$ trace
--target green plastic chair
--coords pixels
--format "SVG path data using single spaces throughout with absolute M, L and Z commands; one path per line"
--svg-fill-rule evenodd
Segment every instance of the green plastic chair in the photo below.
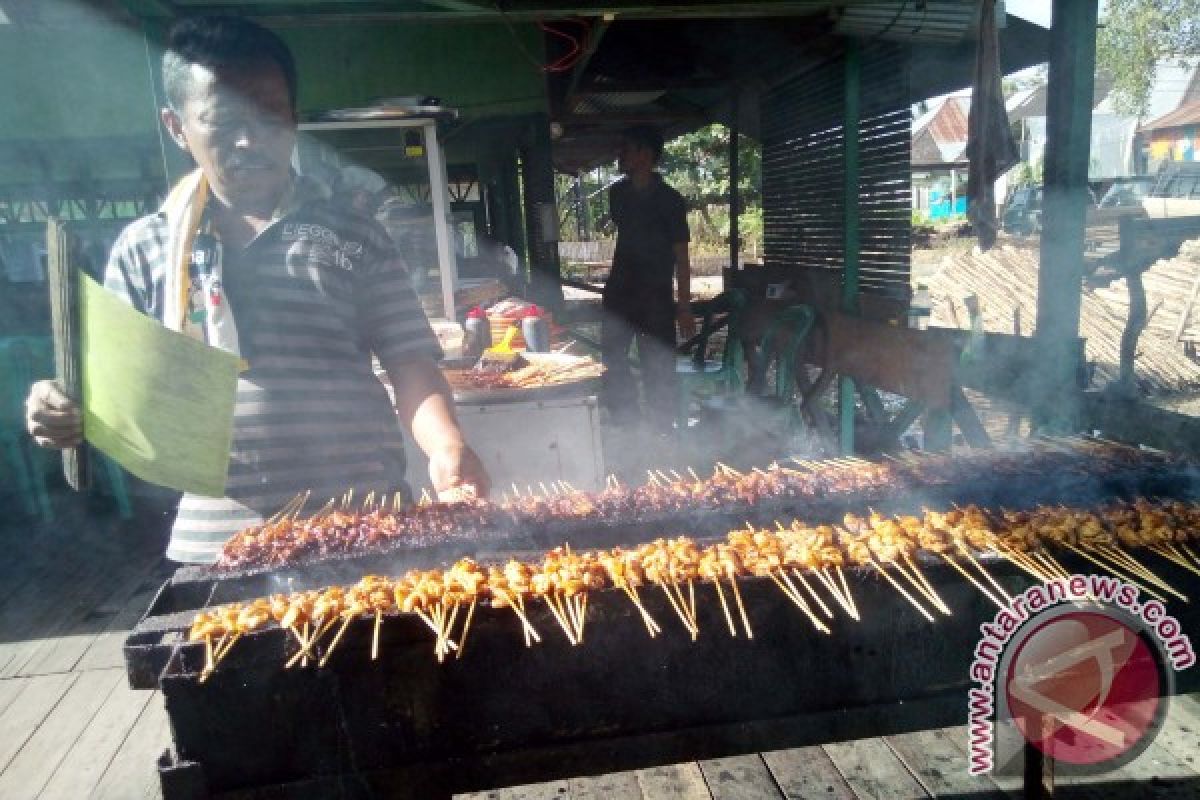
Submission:
M 779 312 L 768 325 L 759 342 L 759 351 L 762 357 L 761 374 L 765 376 L 771 364 L 775 364 L 775 377 L 773 389 L 768 395 L 784 415 L 786 427 L 790 431 L 799 428 L 801 420 L 798 406 L 795 402 L 797 360 L 800 349 L 815 323 L 816 313 L 812 307 L 805 305 L 793 305 Z
M 0 442 L 9 468 L 12 473 L 26 513 L 48 521 L 53 517 L 45 481 L 45 461 L 24 429 L 24 400 L 29 387 L 35 379 L 33 375 L 45 373 L 37 364 L 44 348 L 45 337 L 15 336 L 0 340 Z
M 53 346 L 49 337 L 9 337 L 0 342 L 0 401 L 0 444 L 13 471 L 27 512 L 49 521 L 53 516 L 46 479 L 53 453 L 35 445 L 24 429 L 24 402 L 30 387 L 35 381 L 50 378 L 54 375 Z M 133 512 L 124 474 L 119 465 L 98 451 L 92 450 L 92 466 L 104 477 L 122 519 L 131 519 Z
M 709 393 L 720 392 L 733 394 L 741 392 L 745 385 L 744 371 L 745 355 L 740 333 L 749 299 L 745 290 L 734 289 L 723 292 L 710 300 L 692 303 L 692 313 L 701 319 L 700 332 L 681 347 L 688 353 L 677 357 L 676 374 L 678 387 L 677 432 L 687 432 L 692 396 L 702 389 Z M 709 359 L 707 353 L 711 335 L 722 327 L 726 328 L 726 340 L 720 359 Z

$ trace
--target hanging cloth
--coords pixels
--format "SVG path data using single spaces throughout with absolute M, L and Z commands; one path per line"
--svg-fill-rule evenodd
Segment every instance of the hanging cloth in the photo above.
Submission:
M 987 251 L 995 242 L 998 230 L 994 184 L 997 179 L 1019 161 L 1019 151 L 1011 131 L 1004 103 L 996 21 L 996 0 L 982 0 L 971 103 L 969 115 L 966 154 L 969 160 L 968 181 L 968 217 L 976 232 L 980 248 Z

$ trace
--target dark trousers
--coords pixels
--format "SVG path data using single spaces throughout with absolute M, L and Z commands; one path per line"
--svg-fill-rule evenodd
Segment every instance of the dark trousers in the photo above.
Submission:
M 629 424 L 639 417 L 637 387 L 631 370 L 630 347 L 636 341 L 643 393 L 646 404 L 646 420 L 661 431 L 668 431 L 674 417 L 676 385 L 675 374 L 675 306 L 670 287 L 665 290 L 629 291 L 605 295 L 603 302 L 604 313 L 601 335 L 601 356 L 606 369 L 603 377 L 601 399 L 616 424 Z

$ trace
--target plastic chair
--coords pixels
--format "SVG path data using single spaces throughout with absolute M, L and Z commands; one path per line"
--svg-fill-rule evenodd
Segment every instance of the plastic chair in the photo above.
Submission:
M 796 389 L 796 364 L 800 348 L 814 325 L 816 317 L 814 309 L 806 305 L 793 305 L 779 312 L 768 325 L 759 343 L 759 351 L 763 358 L 761 374 L 765 376 L 771 363 L 775 364 L 775 377 L 773 389 L 768 396 L 773 400 L 784 415 L 786 428 L 791 431 L 799 427 L 801 418 L 794 397 Z
M 0 344 L 0 375 L 6 376 L 0 387 L 0 438 L 9 461 L 12 465 L 28 512 L 49 521 L 52 517 L 46 478 L 49 460 L 54 454 L 35 445 L 24 429 L 24 401 L 30 387 L 35 381 L 52 377 L 54 373 L 52 341 L 46 337 L 13 337 Z M 92 464 L 96 472 L 103 474 L 121 519 L 131 519 L 133 512 L 125 477 L 119 465 L 103 454 L 92 449 Z
M 48 521 L 53 517 L 45 480 L 45 460 L 24 429 L 24 400 L 29 387 L 35 379 L 34 375 L 43 372 L 36 365 L 44 341 L 33 337 L 10 337 L 0 342 L 0 445 L 15 479 L 26 513 L 39 516 Z
M 744 290 L 733 289 L 723 292 L 710 300 L 692 303 L 693 314 L 701 318 L 700 332 L 683 346 L 690 349 L 690 354 L 679 356 L 676 361 L 676 375 L 678 386 L 677 429 L 681 434 L 687 430 L 692 396 L 700 389 L 719 390 L 728 394 L 743 391 L 745 380 L 742 371 L 746 359 L 740 334 L 748 302 L 748 295 Z M 711 335 L 722 327 L 726 327 L 726 340 L 720 359 L 709 359 L 706 354 Z

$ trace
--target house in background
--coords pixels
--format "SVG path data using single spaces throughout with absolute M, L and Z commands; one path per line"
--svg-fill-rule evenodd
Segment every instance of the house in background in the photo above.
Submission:
M 1116 177 L 1154 174 L 1164 161 L 1200 161 L 1200 58 L 1184 62 L 1164 62 L 1158 66 L 1145 119 L 1118 112 L 1111 96 L 1113 81 L 1104 74 L 1097 75 L 1094 86 L 1089 179 L 1099 198 Z M 969 90 L 933 99 L 929 109 L 912 121 L 912 208 L 933 221 L 966 214 L 967 161 L 965 153 L 971 99 Z M 997 180 L 995 191 L 997 199 L 1007 198 L 1012 190 L 1025 183 L 1040 184 L 1046 139 L 1046 87 L 1042 85 L 1019 90 L 1007 97 L 1006 106 L 1022 162 Z
M 1156 171 L 1149 145 L 1149 127 L 1142 125 L 1143 119 L 1117 111 L 1111 94 L 1113 81 L 1102 73 L 1097 75 L 1094 86 L 1089 181 L 1103 186 L 1118 177 L 1145 174 Z M 1156 131 L 1160 120 L 1200 99 L 1200 60 L 1193 59 L 1186 62 L 1163 62 L 1157 68 L 1145 119 L 1152 120 Z M 1020 145 L 1022 161 L 1038 174 L 1043 157 L 1046 138 L 1046 87 L 1040 86 L 1013 94 L 1007 103 L 1010 121 Z M 1166 153 L 1166 145 L 1159 145 L 1159 153 Z M 1009 172 L 1010 179 L 1019 168 Z M 1162 141 L 1167 135 L 1163 128 Z
M 1162 164 L 1168 161 L 1180 161 L 1193 162 L 1200 161 L 1200 97 L 1143 125 L 1138 132 L 1138 156 L 1142 161 L 1145 173 L 1156 173 Z
M 913 121 L 911 158 L 912 168 L 912 202 L 914 211 L 920 212 L 932 220 L 941 220 L 966 214 L 966 184 L 968 163 L 965 153 L 967 138 L 967 122 L 970 106 L 970 91 L 939 98 L 933 107 Z

